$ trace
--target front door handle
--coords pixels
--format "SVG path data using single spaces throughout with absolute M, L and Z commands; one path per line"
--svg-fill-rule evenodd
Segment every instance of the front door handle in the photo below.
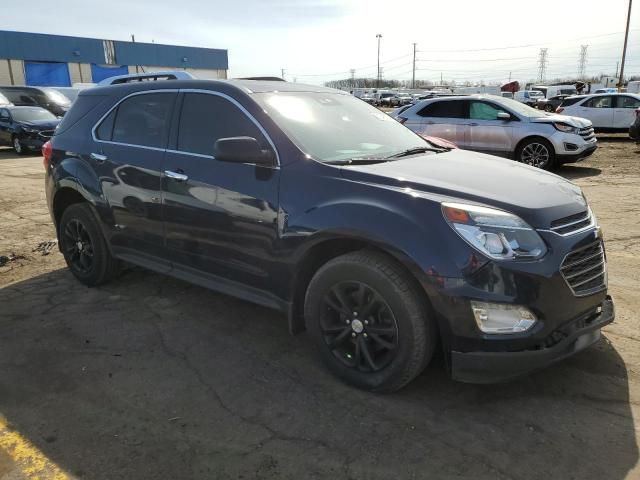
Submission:
M 164 173 L 166 177 L 175 180 L 179 182 L 183 182 L 188 180 L 188 176 L 182 173 L 172 171 L 168 170 L 165 170 Z
M 105 162 L 108 158 L 106 155 L 95 153 L 91 153 L 90 156 L 91 159 L 99 163 L 101 163 Z
M 474 122 L 469 124 L 471 126 L 478 126 L 479 124 Z

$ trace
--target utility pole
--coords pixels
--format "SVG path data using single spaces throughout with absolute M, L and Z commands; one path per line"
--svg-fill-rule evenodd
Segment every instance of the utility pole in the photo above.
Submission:
M 444 85 L 443 84 L 443 72 L 441 72 L 441 75 L 440 86 Z
M 629 0 L 628 14 L 627 18 L 625 36 L 621 63 L 620 70 L 620 75 L 618 84 L 618 88 L 622 88 L 624 84 L 624 71 L 626 56 L 629 28 L 630 20 L 632 5 L 632 0 Z
M 588 45 L 581 45 L 581 49 L 579 59 L 579 78 L 580 80 L 584 80 L 585 78 L 587 58 L 587 53 Z
M 379 88 L 380 84 L 381 77 L 380 64 L 380 43 L 382 36 L 382 34 L 376 34 L 377 42 L 377 77 L 376 88 Z
M 132 43 L 135 43 L 135 35 L 133 34 L 131 34 L 131 39 Z M 136 74 L 140 73 L 139 72 L 139 68 L 137 64 L 136 64 L 135 68 L 136 70 Z
M 509 72 L 509 83 L 511 83 L 512 73 L 513 72 Z
M 619 62 L 618 60 L 616 63 L 615 78 L 618 78 Z
M 538 81 L 540 82 L 544 82 L 546 75 L 547 56 L 548 50 L 547 48 L 541 48 L 540 51 L 538 64 L 539 62 Z
M 281 68 L 281 77 L 284 81 L 285 75 L 285 69 L 283 68 Z
M 413 43 L 413 60 L 412 79 L 412 89 L 415 89 L 415 73 L 416 69 L 415 65 L 416 59 L 416 43 Z
M 355 74 L 356 70 L 354 69 L 350 69 L 351 81 L 351 85 L 353 89 L 355 86 Z

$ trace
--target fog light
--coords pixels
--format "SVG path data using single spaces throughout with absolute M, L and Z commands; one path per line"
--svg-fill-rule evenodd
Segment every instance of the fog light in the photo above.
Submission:
M 537 320 L 535 315 L 525 307 L 516 305 L 500 304 L 472 301 L 471 304 L 477 326 L 483 333 L 498 334 L 505 334 L 520 333 L 528 330 L 533 327 Z

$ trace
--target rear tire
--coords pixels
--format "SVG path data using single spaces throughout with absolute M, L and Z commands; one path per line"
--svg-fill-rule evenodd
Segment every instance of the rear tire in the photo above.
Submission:
M 544 110 L 547 112 L 555 112 L 555 108 L 551 105 L 545 105 Z
M 310 282 L 305 299 L 305 316 L 307 327 L 323 361 L 332 372 L 344 381 L 359 388 L 377 392 L 393 392 L 403 387 L 417 376 L 431 360 L 436 343 L 436 327 L 427 310 L 424 299 L 410 277 L 399 264 L 380 253 L 364 250 L 346 254 L 331 260 L 319 269 Z
M 542 169 L 549 170 L 555 166 L 555 153 L 553 147 L 548 141 L 543 138 L 536 137 L 525 140 L 518 148 L 516 152 L 516 160 L 523 163 Z
M 58 232 L 61 251 L 70 270 L 79 281 L 88 286 L 96 286 L 106 283 L 117 275 L 120 269 L 118 261 L 112 257 L 101 230 L 90 205 L 85 203 L 77 203 L 69 206 L 63 213 L 60 223 Z

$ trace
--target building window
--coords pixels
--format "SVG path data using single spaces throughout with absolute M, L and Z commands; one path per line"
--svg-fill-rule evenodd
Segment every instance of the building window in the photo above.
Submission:
M 103 40 L 103 48 L 104 52 L 105 64 L 110 65 L 116 64 L 116 58 L 114 44 L 112 40 Z

